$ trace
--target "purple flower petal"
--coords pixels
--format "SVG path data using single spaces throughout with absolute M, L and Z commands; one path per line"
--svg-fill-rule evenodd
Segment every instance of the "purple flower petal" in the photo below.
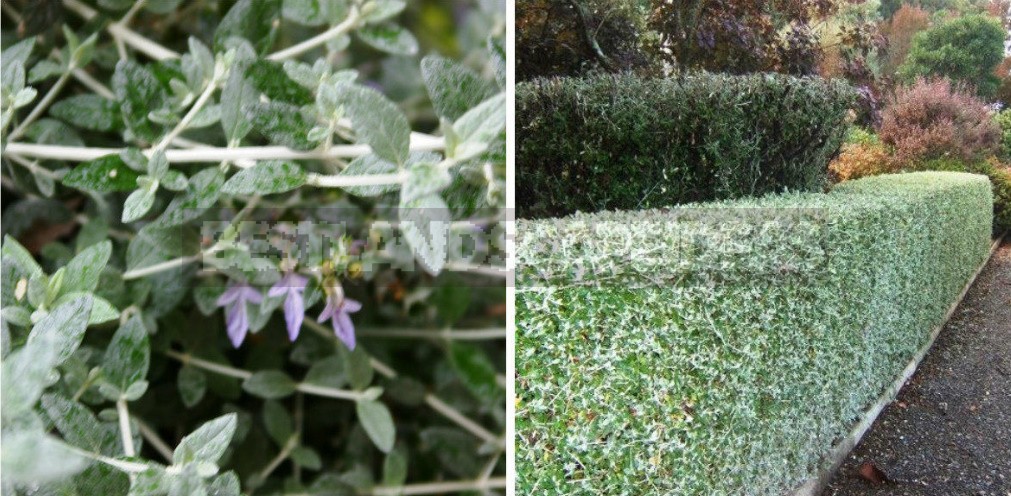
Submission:
M 290 292 L 290 288 L 282 285 L 279 281 L 267 291 L 267 296 L 272 298 L 282 296 Z
M 262 296 L 259 291 L 248 285 L 239 286 L 239 290 L 241 291 L 241 297 L 243 300 L 258 304 L 262 302 Z
M 249 328 L 248 316 L 246 311 L 246 307 L 244 303 L 236 303 L 228 308 L 226 315 L 226 321 L 227 333 L 234 347 L 238 348 L 244 340 Z
M 334 304 L 333 299 L 328 297 L 324 308 L 317 320 L 320 323 L 324 322 L 328 319 L 333 318 L 338 309 L 338 306 Z
M 240 292 L 237 286 L 231 286 L 222 293 L 216 301 L 216 306 L 224 306 L 229 305 L 233 303 L 239 298 Z
M 338 313 L 333 322 L 336 335 L 350 350 L 354 350 L 356 344 L 355 340 L 354 325 L 348 313 L 344 312 Z
M 354 313 L 358 311 L 362 308 L 362 304 L 358 301 L 348 298 L 344 298 L 343 302 L 341 306 L 343 312 Z
M 301 294 L 295 291 L 291 291 L 285 300 L 284 305 L 284 310 L 289 338 L 292 343 L 298 337 L 305 313 L 304 302 Z

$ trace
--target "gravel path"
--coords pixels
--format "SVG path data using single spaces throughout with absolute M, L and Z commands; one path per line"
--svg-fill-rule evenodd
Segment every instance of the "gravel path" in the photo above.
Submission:
M 904 495 L 943 496 L 950 495 L 1011 496 L 1011 243 L 1006 239 L 979 277 L 910 380 L 903 388 L 894 402 L 887 406 L 861 442 L 836 474 L 822 496 L 861 495 Z M 872 482 L 859 474 L 873 472 L 872 465 L 888 480 L 878 483 Z

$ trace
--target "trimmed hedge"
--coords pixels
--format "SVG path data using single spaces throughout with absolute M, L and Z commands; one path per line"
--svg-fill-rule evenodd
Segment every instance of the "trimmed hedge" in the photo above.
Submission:
M 945 313 L 988 252 L 992 211 L 991 186 L 984 176 L 958 173 L 929 172 L 874 177 L 843 183 L 827 194 L 794 193 L 740 201 L 691 205 L 677 210 L 579 214 L 563 219 L 519 221 L 517 228 L 517 494 L 585 494 L 778 495 L 793 489 L 820 467 L 831 446 L 849 431 L 872 401 L 894 380 Z
M 786 191 L 820 191 L 826 184 L 826 165 L 838 150 L 846 132 L 845 117 L 856 95 L 844 81 L 765 74 L 738 76 L 699 73 L 667 79 L 646 79 L 633 75 L 610 75 L 542 80 L 516 85 L 517 169 L 517 208 L 519 218 L 555 217 L 579 211 L 650 208 L 690 202 L 737 198 Z

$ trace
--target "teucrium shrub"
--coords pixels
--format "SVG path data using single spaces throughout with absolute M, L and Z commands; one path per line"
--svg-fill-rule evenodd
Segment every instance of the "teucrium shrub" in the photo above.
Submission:
M 40 6 L 24 1 L 5 2 L 0 103 L 5 194 L 2 253 L 3 493 L 141 495 L 325 494 L 490 491 L 504 487 L 504 282 L 505 70 L 503 1 L 425 7 L 400 0 L 243 0 L 227 2 L 89 0 Z M 39 28 L 46 8 L 67 24 Z M 458 26 L 433 21 L 452 17 Z

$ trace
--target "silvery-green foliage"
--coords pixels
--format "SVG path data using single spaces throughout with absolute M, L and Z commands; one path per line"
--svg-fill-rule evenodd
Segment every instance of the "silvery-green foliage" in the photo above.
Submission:
M 505 446 L 504 246 L 505 114 L 504 2 L 458 0 L 436 4 L 398 0 L 78 1 L 64 2 L 5 1 L 0 96 L 4 194 L 0 319 L 2 326 L 2 465 L 4 494 L 202 495 L 309 494 L 397 493 L 400 486 L 445 481 L 485 493 L 504 488 Z
M 532 221 L 518 221 L 516 249 L 517 494 L 581 494 L 788 495 L 826 464 L 828 455 L 921 348 L 989 252 L 992 216 L 992 191 L 985 175 L 933 172 L 873 177 L 840 184 L 829 193 L 786 194 L 746 200 L 693 204 L 676 209 L 606 212 Z

